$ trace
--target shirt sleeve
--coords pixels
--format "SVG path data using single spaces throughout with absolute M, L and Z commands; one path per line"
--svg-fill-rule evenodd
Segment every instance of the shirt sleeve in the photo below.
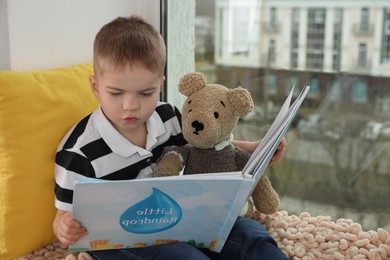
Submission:
M 92 166 L 90 161 L 84 156 L 73 151 L 65 150 L 61 150 L 56 153 L 55 168 L 55 206 L 59 209 L 67 211 L 71 211 L 72 209 L 73 196 L 76 179 L 80 176 L 85 176 L 94 177 L 94 170 Z

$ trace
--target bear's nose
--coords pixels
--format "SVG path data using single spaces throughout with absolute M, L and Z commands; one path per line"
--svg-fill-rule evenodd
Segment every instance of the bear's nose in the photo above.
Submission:
M 199 134 L 199 130 L 200 131 L 204 129 L 204 125 L 200 122 L 196 120 L 197 121 L 193 121 L 191 125 L 192 125 L 192 127 L 196 130 L 192 133 L 196 134 Z

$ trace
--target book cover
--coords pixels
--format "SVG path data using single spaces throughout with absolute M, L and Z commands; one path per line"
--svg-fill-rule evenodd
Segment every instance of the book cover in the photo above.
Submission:
M 173 177 L 156 178 L 126 181 L 97 181 L 93 179 L 84 178 L 77 182 L 77 187 L 74 195 L 75 199 L 72 217 L 80 222 L 90 232 L 87 236 L 82 238 L 68 249 L 71 251 L 79 251 L 148 246 L 179 241 L 184 241 L 199 247 L 208 247 L 214 250 L 220 250 L 226 238 L 219 235 L 225 226 L 230 230 L 234 223 L 235 216 L 229 217 L 234 207 L 237 194 L 245 187 L 241 172 L 217 175 L 211 175 L 201 176 L 197 175 Z M 247 194 L 251 187 L 246 185 Z
M 221 250 L 243 206 L 263 174 L 278 146 L 281 139 L 289 127 L 304 99 L 309 90 L 307 85 L 291 105 L 293 88 L 288 96 L 276 118 L 259 145 L 250 158 L 242 172 L 202 174 L 119 181 L 108 181 L 85 178 L 78 180 L 75 187 L 72 217 L 88 229 L 89 234 L 81 239 L 76 243 L 69 247 L 69 251 L 82 251 L 124 248 L 143 247 L 167 243 L 186 242 L 198 247 L 205 247 L 217 252 Z

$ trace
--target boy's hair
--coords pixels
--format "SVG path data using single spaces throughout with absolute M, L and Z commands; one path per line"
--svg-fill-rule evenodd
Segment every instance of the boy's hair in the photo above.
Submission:
M 93 57 L 95 76 L 98 77 L 98 74 L 102 74 L 108 70 L 122 70 L 129 66 L 140 65 L 153 72 L 159 72 L 163 76 L 166 57 L 166 49 L 164 41 L 160 34 L 155 28 L 140 17 L 135 16 L 129 17 L 119 17 L 102 27 L 95 37 Z

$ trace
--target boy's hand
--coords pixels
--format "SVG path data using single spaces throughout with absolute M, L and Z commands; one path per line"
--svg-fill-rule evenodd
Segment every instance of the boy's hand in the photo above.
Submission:
M 278 147 L 270 162 L 270 165 L 272 165 L 279 162 L 283 159 L 285 153 L 286 147 L 286 139 L 283 137 L 280 142 Z
M 71 212 L 64 211 L 60 210 L 58 210 L 53 225 L 54 232 L 61 243 L 65 246 L 69 246 L 75 243 L 82 237 L 88 234 L 88 232 L 85 228 L 80 225 L 80 223 L 75 220 L 71 218 Z
M 285 153 L 286 145 L 286 141 L 285 137 L 283 137 L 280 142 L 278 147 L 270 162 L 270 165 L 272 165 L 279 162 L 283 159 Z M 233 140 L 233 144 L 247 150 L 251 153 L 253 153 L 261 142 L 261 140 L 252 142 L 250 141 L 243 141 Z

